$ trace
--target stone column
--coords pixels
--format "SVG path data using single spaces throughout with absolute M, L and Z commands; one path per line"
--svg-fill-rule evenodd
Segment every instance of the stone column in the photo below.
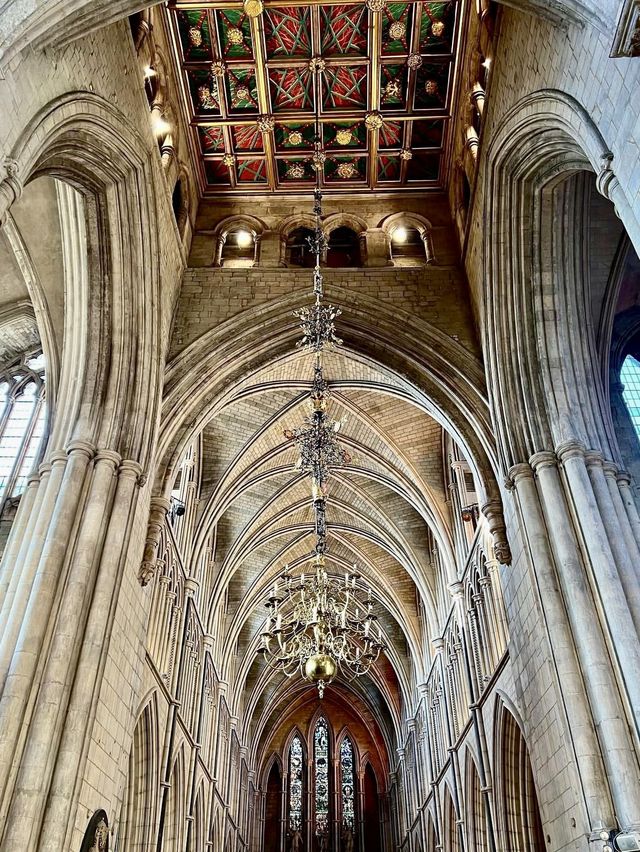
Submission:
M 70 444 L 66 466 L 63 459 L 56 454 L 50 475 L 46 470 L 40 486 L 44 491 L 42 501 L 35 500 L 38 513 L 20 575 L 20 593 L 13 602 L 10 615 L 3 634 L 1 659 L 4 688 L 0 702 L 0 778 L 7 781 L 34 676 L 39 663 L 53 605 L 56 596 L 73 525 L 76 521 L 89 459 L 93 451 L 89 445 L 78 441 Z M 28 524 L 24 536 L 30 531 Z M 4 602 L 9 602 L 9 594 Z
M 257 266 L 269 268 L 280 267 L 286 267 L 283 257 L 283 238 L 279 231 L 265 230 L 260 237 L 260 247 L 259 258 Z
M 63 730 L 56 732 L 60 740 L 39 846 L 39 852 L 57 852 L 70 846 L 71 816 L 75 786 L 78 778 L 83 776 L 86 763 L 86 743 L 95 714 L 94 701 L 106 660 L 115 620 L 115 610 L 118 605 L 123 577 L 126 568 L 131 566 L 127 558 L 134 522 L 138 490 L 142 469 L 136 461 L 126 460 L 120 464 L 117 487 L 99 567 L 88 612 L 77 666 Z M 50 742 L 50 755 L 55 752 L 53 736 Z M 70 659 L 68 669 L 73 672 L 73 663 Z M 80 635 L 83 627 L 79 624 L 77 630 Z
M 17 579 L 18 568 L 15 564 L 15 558 L 24 539 L 24 533 L 30 521 L 34 520 L 37 514 L 34 509 L 40 484 L 40 475 L 36 472 L 28 477 L 26 489 L 21 498 L 17 513 L 10 530 L 0 566 L 0 612 L 3 605 L 8 588 L 13 578 Z M 0 625 L 5 624 L 4 620 L 0 614 Z
M 553 548 L 557 559 L 558 574 L 591 708 L 591 712 L 600 743 L 618 818 L 626 821 L 626 827 L 632 826 L 640 813 L 640 786 L 638 782 L 638 769 L 624 719 L 624 712 L 619 700 L 610 660 L 587 579 L 562 488 L 555 454 L 546 452 L 534 455 L 531 460 L 538 477 L 542 499 Z M 594 738 L 589 742 L 575 739 L 577 756 L 581 761 L 581 776 L 585 791 L 593 789 L 592 800 L 587 802 L 593 830 L 599 830 L 614 827 L 613 816 L 610 806 L 606 778 Z M 573 731 L 578 729 L 576 717 Z
M 528 464 L 519 464 L 510 469 L 509 473 L 530 555 L 532 585 L 536 588 L 545 619 L 553 662 L 557 677 L 557 688 L 562 692 L 565 711 L 564 726 L 576 759 L 576 769 L 582 781 L 584 800 L 592 831 L 612 828 L 616 825 L 600 755 L 600 751 L 578 660 L 550 548 L 549 537 L 531 468 Z M 536 459 L 538 465 L 542 459 Z
M 604 472 L 604 461 L 602 455 L 596 452 L 586 452 L 585 462 L 596 500 L 597 505 L 623 588 L 625 592 L 631 615 L 637 631 L 640 631 L 640 587 L 638 570 L 640 570 L 640 554 L 631 536 L 629 542 L 625 536 L 625 532 L 630 532 L 627 517 L 623 527 Z M 633 545 L 633 550 L 629 550 L 629 545 Z M 614 486 L 617 491 L 617 485 L 614 480 Z
M 637 632 L 611 547 L 586 466 L 585 448 L 576 442 L 567 442 L 556 449 L 566 475 L 568 493 L 575 509 L 576 520 L 583 536 L 593 576 L 596 593 L 606 618 L 623 684 L 630 705 L 636 736 L 640 728 L 640 650 Z
M 631 488 L 631 477 L 626 471 L 619 471 L 616 477 L 622 501 L 629 520 L 636 543 L 640 548 L 640 517 L 636 503 Z
M 389 235 L 381 228 L 370 228 L 365 232 L 364 239 L 365 243 L 366 261 L 365 265 L 368 267 L 384 267 L 392 265 L 391 259 Z
M 65 716 L 60 711 L 66 704 L 73 679 L 70 673 L 79 654 L 98 562 L 96 555 L 102 548 L 106 532 L 105 518 L 109 516 L 113 495 L 114 471 L 121 458 L 116 453 L 108 450 L 101 450 L 96 457 L 92 478 L 75 544 L 72 560 L 70 565 L 27 736 L 7 818 L 3 840 L 8 849 L 35 850 L 52 764 L 51 748 L 59 735 Z M 65 539 L 64 546 L 68 547 L 69 542 Z

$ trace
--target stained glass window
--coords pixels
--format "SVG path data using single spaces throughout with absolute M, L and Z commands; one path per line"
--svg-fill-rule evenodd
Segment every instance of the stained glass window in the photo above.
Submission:
M 314 734 L 314 759 L 315 781 L 315 832 L 317 836 L 327 835 L 329 828 L 329 744 L 328 727 L 325 718 L 321 716 L 318 720 Z
M 296 735 L 292 741 L 289 752 L 289 828 L 293 832 L 302 830 L 303 785 L 303 746 L 300 738 Z
M 45 426 L 44 381 L 44 360 L 41 353 L 24 356 L 0 370 L 0 507 L 8 497 L 18 496 L 26 486 L 27 478 L 37 459 L 44 436 Z
M 624 386 L 623 397 L 639 439 L 640 437 L 640 362 L 629 354 L 624 361 L 620 373 L 620 380 Z
M 349 737 L 345 737 L 341 743 L 340 752 L 340 766 L 341 788 L 342 810 L 342 824 L 344 829 L 353 831 L 355 827 L 355 788 L 354 757 L 353 746 Z

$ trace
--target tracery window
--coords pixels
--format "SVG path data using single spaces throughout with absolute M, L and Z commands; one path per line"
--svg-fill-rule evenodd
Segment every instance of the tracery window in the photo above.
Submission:
M 325 718 L 321 716 L 318 720 L 314 734 L 314 768 L 315 788 L 314 792 L 315 800 L 315 832 L 319 836 L 328 834 L 329 823 L 329 744 L 328 727 Z
M 19 496 L 26 487 L 27 478 L 37 459 L 45 429 L 45 406 L 44 359 L 42 352 L 25 355 L 0 371 L 0 507 L 9 498 Z
M 352 743 L 349 737 L 345 737 L 342 741 L 340 749 L 340 766 L 341 788 L 342 816 L 342 825 L 344 829 L 353 831 L 355 827 L 355 784 L 354 761 L 354 752 Z
M 620 379 L 624 387 L 622 395 L 634 427 L 640 440 L 640 362 L 629 354 L 624 361 L 620 373 Z
M 292 741 L 289 752 L 289 828 L 291 832 L 302 831 L 303 790 L 303 770 L 304 766 L 303 753 L 303 747 L 300 737 L 296 735 Z

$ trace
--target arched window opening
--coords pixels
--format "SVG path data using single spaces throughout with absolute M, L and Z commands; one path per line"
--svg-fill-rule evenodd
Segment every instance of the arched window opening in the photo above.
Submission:
M 620 380 L 623 386 L 622 394 L 631 420 L 639 440 L 640 440 L 640 362 L 631 355 L 627 355 L 622 365 L 620 372 Z
M 436 852 L 438 844 L 437 836 L 433 819 L 430 814 L 428 817 L 427 834 L 427 852 Z
M 239 227 L 229 232 L 222 238 L 223 242 L 220 259 L 221 266 L 243 268 L 253 266 L 256 259 L 256 242 L 255 233 L 245 228 Z
M 370 763 L 367 763 L 364 774 L 364 848 L 369 852 L 380 852 L 381 847 L 380 838 L 380 815 L 378 791 L 378 786 L 374 770 Z
M 288 826 L 291 834 L 302 831 L 303 819 L 303 797 L 304 755 L 302 741 L 297 734 L 292 741 L 289 751 L 289 813 Z
M 316 725 L 314 735 L 314 796 L 315 818 L 315 833 L 317 837 L 328 836 L 329 830 L 329 737 L 328 726 L 325 718 L 321 715 Z
M 28 476 L 38 460 L 43 445 L 46 417 L 44 371 L 44 358 L 41 352 L 22 357 L 0 371 L 0 506 L 4 509 L 9 499 L 18 497 L 25 489 Z
M 354 753 L 353 744 L 348 736 L 342 740 L 340 748 L 340 769 L 341 791 L 341 805 L 342 811 L 341 818 L 343 833 L 346 836 L 350 831 L 353 836 L 355 829 L 355 786 Z
M 184 182 L 184 178 L 180 178 L 176 181 L 172 195 L 172 207 L 175 220 L 181 237 L 183 236 L 188 214 Z
M 504 832 L 507 852 L 541 852 L 545 849 L 544 836 L 528 750 L 521 729 L 510 712 L 503 705 L 501 716 L 502 727 L 501 748 L 501 769 L 502 781 L 500 793 L 502 801 L 501 811 L 504 816 Z
M 405 265 L 421 264 L 427 261 L 424 239 L 418 228 L 402 225 L 398 225 L 393 230 L 391 234 L 391 251 L 392 259 L 396 264 L 399 260 Z
M 445 848 L 448 852 L 460 852 L 460 844 L 456 812 L 452 797 L 448 790 L 445 792 L 444 815 L 444 826 Z
M 329 239 L 326 263 L 328 267 L 336 268 L 341 267 L 360 267 L 362 263 L 360 241 L 359 236 L 349 227 L 344 226 L 337 228 L 331 232 Z
M 468 818 L 470 825 L 470 832 L 473 852 L 485 852 L 488 847 L 487 843 L 488 835 L 487 817 L 484 796 L 481 787 L 479 775 L 470 757 L 468 761 L 469 785 Z
M 291 232 L 288 237 L 286 247 L 286 262 L 288 266 L 292 266 L 306 268 L 313 268 L 315 264 L 315 255 L 311 249 L 308 240 L 314 236 L 313 232 L 309 228 L 301 227 Z
M 264 852 L 281 852 L 281 816 L 282 798 L 281 793 L 282 781 L 278 763 L 275 759 L 268 776 L 265 805 L 265 817 Z M 204 850 L 204 845 L 196 848 Z

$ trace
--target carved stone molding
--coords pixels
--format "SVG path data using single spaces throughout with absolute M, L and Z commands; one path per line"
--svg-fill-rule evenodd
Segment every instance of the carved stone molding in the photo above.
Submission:
M 494 552 L 496 558 L 500 564 L 508 565 L 511 564 L 512 558 L 510 547 L 507 538 L 502 505 L 499 500 L 494 499 L 487 502 L 481 507 L 481 511 L 487 520 L 489 528 L 493 538 Z
M 611 57 L 640 57 L 640 0 L 626 0 L 621 11 L 611 51 Z
M 153 497 L 151 501 L 147 533 L 142 560 L 138 575 L 138 580 L 142 586 L 146 586 L 153 576 L 155 571 L 157 550 L 160 539 L 161 531 L 165 521 L 167 513 L 170 507 L 170 501 L 162 497 Z

